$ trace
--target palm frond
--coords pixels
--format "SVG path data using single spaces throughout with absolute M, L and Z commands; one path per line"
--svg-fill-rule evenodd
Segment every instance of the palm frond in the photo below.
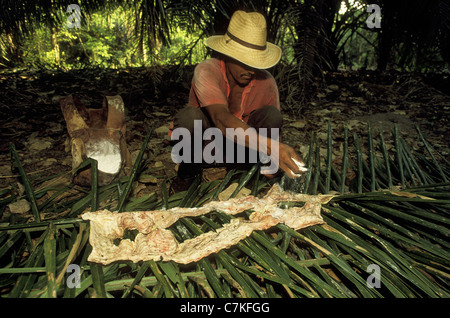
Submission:
M 450 166 L 426 140 L 422 139 L 425 146 L 422 152 L 411 151 L 395 129 L 389 139 L 381 134 L 374 138 L 369 128 L 367 136 L 351 137 L 346 132 L 344 140 L 347 149 L 340 168 L 334 165 L 331 150 L 332 136 L 329 128 L 328 151 L 325 160 L 320 157 L 320 144 L 312 135 L 307 165 L 310 169 L 303 188 L 305 193 L 334 192 L 336 196 L 321 209 L 326 223 L 297 231 L 281 224 L 271 231 L 258 231 L 232 247 L 186 267 L 172 262 L 117 263 L 103 266 L 85 261 L 90 252 L 88 225 L 77 217 L 82 211 L 94 208 L 93 193 L 72 187 L 72 199 L 68 198 L 69 204 L 60 201 L 54 196 L 37 205 L 41 216 L 49 215 L 46 211 L 59 211 L 59 217 L 52 220 L 44 216 L 40 222 L 14 224 L 0 227 L 0 284 L 3 297 L 313 297 L 353 298 L 358 297 L 449 297 L 450 245 L 449 241 L 450 205 Z M 250 172 L 231 170 L 223 181 L 202 183 L 198 179 L 187 191 L 169 197 L 165 194 L 159 201 L 155 195 L 138 198 L 129 198 L 128 185 L 139 177 L 139 173 L 151 175 L 151 171 L 143 171 L 138 161 L 134 177 L 124 177 L 115 184 L 98 188 L 98 208 L 118 209 L 119 204 L 130 210 L 151 210 L 174 206 L 195 207 L 217 198 L 218 193 L 234 180 L 258 194 L 278 180 L 259 180 L 256 165 Z M 178 240 L 182 241 L 219 228 L 230 221 L 231 216 L 215 212 L 196 218 L 182 218 L 170 228 Z M 69 264 L 77 264 L 80 269 L 81 280 L 79 288 L 69 288 L 67 271 Z M 371 285 L 371 268 L 378 268 L 381 274 L 380 287 Z M 11 203 L 10 192 L 3 192 L 0 204 Z M 49 189 L 44 188 L 34 192 L 39 200 Z M 390 154 L 385 144 L 389 141 L 395 146 Z M 367 161 L 363 159 L 362 153 L 367 154 Z M 140 156 L 147 148 L 142 147 Z
M 285 24 L 293 26 L 289 31 L 295 39 L 292 46 L 293 50 L 294 60 L 291 65 L 289 65 L 279 71 L 276 77 L 279 84 L 280 91 L 280 95 L 289 109 L 289 110 L 298 115 L 308 101 L 308 96 L 312 96 L 314 86 L 318 84 L 318 79 L 322 78 L 324 69 L 332 69 L 330 57 L 325 52 L 329 51 L 331 43 L 325 28 L 326 23 L 326 19 L 314 1 L 306 1 L 303 3 L 298 3 L 289 7 L 284 18 Z

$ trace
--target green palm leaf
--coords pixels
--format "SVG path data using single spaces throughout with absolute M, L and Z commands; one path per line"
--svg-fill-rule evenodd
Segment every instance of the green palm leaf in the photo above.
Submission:
M 55 195 L 39 206 L 39 212 L 45 216 L 48 209 L 60 208 L 70 211 L 65 218 L 12 225 L 0 228 L 0 284 L 4 297 L 99 297 L 365 297 L 449 297 L 450 247 L 449 239 L 450 207 L 450 168 L 444 158 L 421 137 L 427 147 L 423 153 L 412 152 L 395 128 L 390 139 L 381 134 L 375 139 L 369 127 L 368 138 L 354 135 L 354 144 L 350 143 L 346 128 L 344 142 L 344 159 L 341 167 L 335 167 L 329 150 L 325 159 L 320 157 L 318 139 L 311 135 L 310 150 L 306 162 L 309 169 L 303 190 L 310 194 L 335 191 L 335 197 L 323 207 L 322 214 L 326 223 L 297 231 L 281 224 L 269 231 L 257 231 L 234 246 L 187 266 L 177 264 L 151 261 L 140 264 L 124 263 L 103 266 L 86 262 L 91 248 L 87 243 L 88 228 L 77 216 L 88 208 L 130 209 L 149 210 L 178 206 L 195 207 L 217 198 L 219 193 L 233 181 L 240 182 L 235 194 L 243 187 L 251 188 L 258 195 L 279 179 L 267 180 L 258 177 L 257 164 L 249 171 L 231 170 L 222 181 L 203 182 L 199 179 L 184 193 L 168 196 L 163 188 L 161 199 L 152 194 L 138 199 L 130 197 L 130 190 L 139 173 L 150 174 L 138 159 L 131 177 L 125 177 L 111 185 L 86 191 L 74 187 L 69 190 L 75 193 L 68 203 L 59 201 Z M 233 217 L 216 211 L 200 217 L 181 219 L 170 228 L 178 240 L 182 241 L 220 228 Z M 76 289 L 69 288 L 63 279 L 69 263 L 80 265 L 81 287 Z M 369 283 L 371 265 L 377 265 L 381 273 L 381 288 L 373 288 Z M 7 191 L 1 194 L 2 204 L 8 204 L 16 199 Z M 51 189 L 34 190 L 31 181 L 29 191 L 39 197 Z M 329 149 L 332 142 L 331 130 L 329 125 L 327 144 Z M 395 146 L 389 153 L 386 144 L 391 140 Z M 349 170 L 354 170 L 356 178 L 350 179 Z M 368 162 L 363 161 L 363 153 L 368 153 Z M 140 155 L 146 150 L 143 145 Z

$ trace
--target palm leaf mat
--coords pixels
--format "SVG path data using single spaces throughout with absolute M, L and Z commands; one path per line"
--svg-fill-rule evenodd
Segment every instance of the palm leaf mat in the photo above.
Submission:
M 18 221 L 14 224 L 2 224 L 0 228 L 0 291 L 2 297 L 14 298 L 21 297 L 151 297 L 199 298 L 206 297 L 297 297 L 346 298 L 417 297 L 437 298 L 450 296 L 450 254 L 449 249 L 450 163 L 426 141 L 417 127 L 418 134 L 423 144 L 422 152 L 411 151 L 400 135 L 396 126 L 392 134 L 390 155 L 382 132 L 374 139 L 369 125 L 366 139 L 355 135 L 351 138 L 345 126 L 342 166 L 333 165 L 331 128 L 328 124 L 327 155 L 323 159 L 315 135 L 311 136 L 308 155 L 305 160 L 309 169 L 300 186 L 282 178 L 268 180 L 259 176 L 257 164 L 249 171 L 230 170 L 223 180 L 203 182 L 198 178 L 187 191 L 168 196 L 166 179 L 161 186 L 161 199 L 154 193 L 135 198 L 131 196 L 133 184 L 141 174 L 151 175 L 151 171 L 145 171 L 142 158 L 151 133 L 147 134 L 131 174 L 108 186 L 96 187 L 96 161 L 89 160 L 83 164 L 92 166 L 94 182 L 90 191 L 71 185 L 54 183 L 44 187 L 33 184 L 20 164 L 15 147 L 11 143 L 11 157 L 21 176 L 27 200 L 31 203 L 32 219 Z M 239 183 L 231 198 L 246 186 L 255 195 L 262 195 L 276 181 L 285 187 L 309 194 L 335 193 L 333 200 L 321 207 L 325 223 L 296 231 L 282 224 L 269 231 L 256 231 L 234 246 L 191 264 L 183 265 L 172 262 L 118 262 L 105 266 L 86 261 L 91 249 L 88 240 L 90 224 L 78 218 L 82 212 L 103 209 L 122 211 L 140 211 L 176 207 L 198 207 L 216 198 L 232 182 Z M 232 216 L 214 212 L 206 216 L 180 219 L 170 229 L 178 239 L 185 240 L 218 228 L 229 221 Z M 0 192 L 0 215 L 4 213 L 7 205 L 19 199 L 12 188 Z M 133 233 L 126 233 L 132 239 Z

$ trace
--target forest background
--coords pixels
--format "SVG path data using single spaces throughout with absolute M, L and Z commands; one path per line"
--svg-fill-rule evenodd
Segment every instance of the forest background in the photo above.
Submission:
M 448 74 L 450 57 L 450 5 L 448 1 L 325 0 L 288 0 L 278 1 L 264 0 L 234 1 L 184 0 L 129 0 L 125 1 L 103 0 L 65 0 L 11 1 L 3 0 L 0 16 L 0 68 L 54 69 L 67 70 L 97 67 L 119 69 L 138 67 L 155 67 L 193 65 L 206 58 L 209 53 L 203 42 L 210 35 L 224 33 L 233 12 L 238 9 L 261 12 L 267 18 L 268 40 L 281 46 L 284 54 L 281 63 L 273 72 L 283 74 L 280 85 L 282 96 L 290 108 L 300 108 L 307 100 L 309 94 L 324 72 L 340 70 L 390 70 Z

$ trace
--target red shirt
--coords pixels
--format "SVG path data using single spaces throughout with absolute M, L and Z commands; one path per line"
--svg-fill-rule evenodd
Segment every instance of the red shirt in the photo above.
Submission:
M 228 99 L 230 96 L 230 88 L 226 74 L 226 70 L 224 61 L 215 58 L 211 58 L 203 61 L 196 66 L 191 86 L 188 106 L 199 108 L 215 104 L 221 104 L 228 105 Z M 273 106 L 280 110 L 279 94 L 277 85 L 272 75 L 265 70 L 259 70 L 251 81 L 243 90 L 240 108 L 232 114 L 246 123 L 251 112 L 263 106 Z M 172 121 L 169 128 L 169 138 L 174 128 Z
M 199 108 L 215 104 L 221 104 L 228 105 L 228 99 L 230 96 L 230 88 L 226 74 L 225 62 L 219 59 L 212 58 L 203 61 L 196 66 L 191 86 L 188 106 Z M 279 94 L 277 85 L 272 75 L 265 70 L 259 70 L 249 84 L 244 88 L 240 108 L 232 114 L 246 123 L 251 112 L 265 105 L 273 106 L 280 110 Z

